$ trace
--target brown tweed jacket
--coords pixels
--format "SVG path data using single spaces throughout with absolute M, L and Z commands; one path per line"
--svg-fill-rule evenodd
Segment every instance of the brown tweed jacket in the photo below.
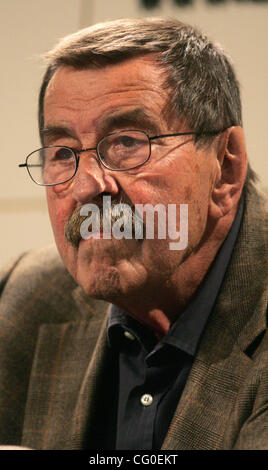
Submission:
M 112 380 L 113 371 L 106 336 L 106 303 L 87 298 L 65 270 L 54 247 L 37 252 L 26 254 L 15 260 L 1 274 L 0 328 L 0 444 L 19 444 L 36 449 L 77 449 L 94 448 L 94 436 L 101 432 L 103 399 L 107 404 L 112 397 L 111 390 L 102 390 L 102 377 L 109 372 Z M 268 241 L 264 202 L 254 189 L 250 188 L 246 195 L 245 213 L 240 232 L 221 291 L 204 333 L 189 377 L 163 445 L 163 449 L 268 449 L 268 348 L 267 315 Z

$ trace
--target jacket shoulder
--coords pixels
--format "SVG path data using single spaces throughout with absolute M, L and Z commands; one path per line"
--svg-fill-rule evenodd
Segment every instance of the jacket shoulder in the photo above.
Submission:
M 20 315 L 31 313 L 31 321 L 34 322 L 35 317 L 40 324 L 49 322 L 56 323 L 86 319 L 92 315 L 106 311 L 107 303 L 105 302 L 92 299 L 86 296 L 67 271 L 57 251 L 56 247 L 52 245 L 41 249 L 28 252 L 21 255 L 13 260 L 5 267 L 0 272 L 0 291 L 1 295 L 0 308 L 0 319 L 4 315 L 12 316 L 13 313 L 20 311 Z
M 0 352 L 0 444 L 20 444 L 24 417 L 25 404 L 27 399 L 29 380 L 39 342 L 40 327 L 45 324 L 57 324 L 90 320 L 96 314 L 100 320 L 104 318 L 107 308 L 107 303 L 89 298 L 84 294 L 66 270 L 57 252 L 55 247 L 49 247 L 23 254 L 10 262 L 0 273 L 0 329 L 1 333 Z
M 25 252 L 11 259 L 8 264 L 0 269 L 0 280 L 1 292 L 2 292 L 10 278 L 14 277 L 18 280 L 21 276 L 25 278 L 25 274 L 35 276 L 50 274 L 51 271 L 58 269 L 65 270 L 55 246 L 52 245 L 36 250 Z

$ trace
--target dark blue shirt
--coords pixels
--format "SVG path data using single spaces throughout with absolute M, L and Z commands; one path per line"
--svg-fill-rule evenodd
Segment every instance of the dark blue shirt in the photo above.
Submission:
M 164 337 L 158 342 L 152 332 L 146 327 L 113 305 L 111 311 L 107 333 L 109 341 L 117 362 L 118 372 L 118 402 L 116 432 L 116 449 L 130 449 L 139 450 L 160 449 L 186 383 L 204 329 L 220 289 L 233 249 L 239 230 L 243 212 L 243 201 L 242 201 L 232 226 L 227 236 L 195 296 Z

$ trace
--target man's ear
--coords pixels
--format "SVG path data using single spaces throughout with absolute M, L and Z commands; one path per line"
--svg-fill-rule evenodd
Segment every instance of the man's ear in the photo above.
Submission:
M 247 158 L 244 134 L 243 129 L 238 126 L 234 126 L 227 129 L 218 144 L 217 155 L 217 168 L 214 186 L 212 190 L 209 210 L 210 214 L 214 219 L 218 219 L 235 209 L 241 195 L 247 172 Z

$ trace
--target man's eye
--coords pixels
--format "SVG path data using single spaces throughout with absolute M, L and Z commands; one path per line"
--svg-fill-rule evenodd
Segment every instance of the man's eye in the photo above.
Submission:
M 126 136 L 122 136 L 118 139 L 118 143 L 117 144 L 127 148 L 130 148 L 135 146 L 139 144 L 138 140 L 132 137 Z
M 61 148 L 57 149 L 54 155 L 54 160 L 67 160 L 71 158 L 73 158 L 73 154 L 71 150 L 67 148 Z

